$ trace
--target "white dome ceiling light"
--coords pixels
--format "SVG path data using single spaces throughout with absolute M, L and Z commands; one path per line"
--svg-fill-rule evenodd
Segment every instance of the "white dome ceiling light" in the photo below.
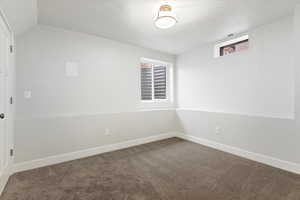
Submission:
M 173 12 L 172 7 L 170 4 L 166 3 L 162 5 L 161 5 L 159 9 L 158 14 L 155 20 L 155 24 L 158 28 L 165 29 L 171 28 L 173 26 L 177 23 L 177 18 L 175 13 Z

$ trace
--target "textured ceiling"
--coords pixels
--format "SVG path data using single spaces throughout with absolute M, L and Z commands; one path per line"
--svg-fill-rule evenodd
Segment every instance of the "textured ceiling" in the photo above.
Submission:
M 179 22 L 175 27 L 167 30 L 161 30 L 155 27 L 153 21 L 156 9 L 161 0 L 38 0 L 38 23 L 45 25 L 49 25 L 100 36 L 127 43 L 133 44 L 174 54 L 178 54 L 187 50 L 197 45 L 224 38 L 228 34 L 242 32 L 262 24 L 270 22 L 284 16 L 291 15 L 298 0 L 175 0 L 175 10 L 178 16 Z

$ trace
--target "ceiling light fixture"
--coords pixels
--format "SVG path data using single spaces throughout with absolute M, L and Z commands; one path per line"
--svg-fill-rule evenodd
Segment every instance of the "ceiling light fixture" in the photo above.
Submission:
M 176 24 L 177 22 L 176 14 L 173 12 L 172 7 L 170 4 L 164 3 L 166 4 L 161 5 L 159 9 L 158 14 L 155 20 L 155 24 L 158 28 L 165 29 L 170 28 Z

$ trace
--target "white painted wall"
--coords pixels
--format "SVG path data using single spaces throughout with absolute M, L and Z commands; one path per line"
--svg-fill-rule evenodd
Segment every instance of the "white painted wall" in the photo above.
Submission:
M 127 141 L 155 136 L 162 134 L 176 132 L 178 129 L 177 117 L 174 110 L 157 110 L 155 111 L 142 111 L 115 113 L 88 115 L 89 114 L 68 116 L 42 117 L 21 119 L 17 119 L 16 124 L 16 135 L 15 139 L 16 153 L 15 161 L 17 164 L 22 162 L 45 158 L 52 156 L 80 151 L 98 147 Z M 106 135 L 106 128 L 109 128 L 111 135 Z
M 299 133 L 295 132 L 295 120 L 272 118 L 258 117 L 225 113 L 221 113 L 187 110 L 183 109 L 177 111 L 178 117 L 182 126 L 182 132 L 202 139 L 206 139 L 215 142 L 237 148 L 247 151 L 272 157 L 278 159 L 300 164 L 299 151 L 300 153 L 299 140 L 300 138 Z
M 170 132 L 178 129 L 175 122 L 177 116 L 173 110 L 142 112 L 140 105 L 139 74 L 140 58 L 144 57 L 174 63 L 175 57 L 170 55 L 93 36 L 49 27 L 38 26 L 17 38 L 17 110 L 16 133 L 16 163 L 70 152 L 82 150 L 108 144 Z M 79 63 L 79 77 L 65 77 L 65 64 L 70 61 Z M 25 99 L 23 93 L 27 90 L 31 91 L 31 99 Z M 105 128 L 110 128 L 112 135 L 105 136 Z
M 140 67 L 140 58 L 145 57 L 170 62 L 174 62 L 175 57 L 165 54 L 105 39 L 84 34 L 47 27 L 39 26 L 17 38 L 17 85 L 18 83 L 17 92 L 18 96 L 17 113 L 18 118 L 24 118 L 35 116 L 47 116 L 71 114 L 91 114 L 136 111 L 140 110 L 139 79 Z M 65 72 L 65 64 L 70 61 L 79 63 L 79 77 L 66 77 Z M 32 93 L 32 99 L 24 99 L 23 94 L 25 90 L 30 90 Z
M 295 108 L 299 107 L 295 98 L 299 92 L 298 75 L 296 75 L 297 84 L 295 86 L 294 55 L 294 17 L 288 17 L 270 24 L 263 26 L 249 32 L 251 50 L 216 59 L 212 57 L 214 44 L 210 44 L 194 49 L 179 56 L 177 66 L 177 89 L 179 110 L 177 111 L 182 127 L 182 131 L 187 134 L 252 152 L 300 164 L 300 159 L 299 155 L 300 149 L 299 143 L 300 139 L 299 131 L 295 131 L 296 124 L 295 115 Z M 296 55 L 296 61 L 300 57 Z
M 177 58 L 178 74 L 177 78 L 178 84 L 178 106 L 181 108 L 196 109 L 204 111 L 242 114 L 243 115 L 272 117 L 294 119 L 294 98 L 295 94 L 294 81 L 293 54 L 293 17 L 288 17 L 267 25 L 258 28 L 249 32 L 250 42 L 250 50 L 223 57 L 217 58 L 213 57 L 215 43 L 211 43 L 192 50 L 181 55 Z

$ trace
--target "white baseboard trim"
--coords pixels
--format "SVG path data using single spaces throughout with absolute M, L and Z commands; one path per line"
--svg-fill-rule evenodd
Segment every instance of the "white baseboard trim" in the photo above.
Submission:
M 47 166 L 61 163 L 69 161 L 83 158 L 100 154 L 113 151 L 122 149 L 139 145 L 157 141 L 174 137 L 178 135 L 179 134 L 175 132 L 171 132 L 171 133 L 162 134 L 145 138 L 136 139 L 123 142 L 119 143 L 102 146 L 74 152 L 58 155 L 48 157 L 40 159 L 14 164 L 13 168 L 13 172 L 15 173 L 19 172 Z
M 6 169 L 4 171 L 0 176 L 0 197 L 2 193 L 3 192 L 6 185 L 11 174 L 10 170 Z
M 197 137 L 190 135 L 182 134 L 178 134 L 177 137 L 193 142 L 206 146 L 219 150 L 233 154 L 242 157 L 258 162 L 274 167 L 282 169 L 293 173 L 300 174 L 300 165 L 290 162 L 282 160 L 272 157 L 261 154 L 256 153 L 247 151 L 242 149 L 219 143 L 205 139 Z

